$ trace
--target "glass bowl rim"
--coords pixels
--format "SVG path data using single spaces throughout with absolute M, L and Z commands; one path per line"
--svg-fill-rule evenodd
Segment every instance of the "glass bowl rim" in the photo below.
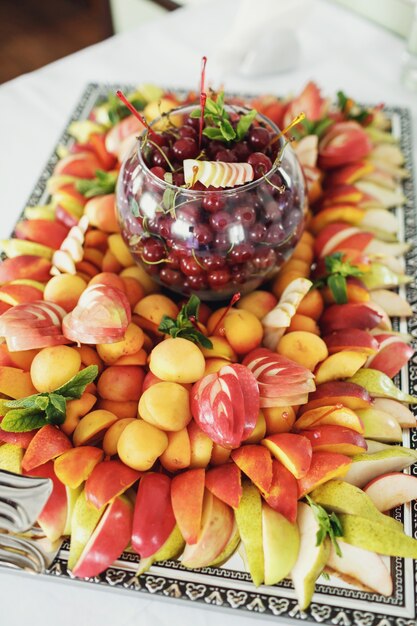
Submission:
M 180 193 L 195 199 L 200 199 L 207 194 L 215 194 L 225 196 L 232 196 L 252 189 L 258 186 L 268 178 L 281 169 L 282 162 L 279 163 L 260 178 L 254 180 L 242 185 L 230 188 L 221 188 L 210 190 L 194 190 L 173 184 L 161 179 L 153 173 L 147 165 L 142 157 L 142 151 L 140 148 L 141 140 L 147 132 L 146 127 L 137 138 L 136 152 L 140 165 L 144 170 L 161 188 L 165 190 L 169 189 L 176 193 Z M 187 109 L 198 107 L 199 103 L 189 104 L 176 107 L 154 119 L 150 124 L 151 127 L 170 115 L 174 115 Z M 278 126 L 272 121 L 273 120 L 258 112 L 255 119 L 259 117 L 265 123 L 271 127 L 278 134 L 281 132 Z M 251 109 L 240 105 L 231 105 L 226 103 L 225 106 L 234 110 L 238 109 L 250 112 Z M 299 167 L 301 167 L 294 151 L 289 143 L 290 152 L 294 157 Z M 279 138 L 280 147 L 282 147 L 283 137 Z

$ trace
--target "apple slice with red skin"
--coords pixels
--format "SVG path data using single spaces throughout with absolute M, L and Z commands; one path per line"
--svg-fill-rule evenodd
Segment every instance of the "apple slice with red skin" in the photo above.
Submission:
M 268 448 L 273 455 L 298 479 L 306 475 L 310 467 L 312 456 L 312 447 L 310 442 L 307 438 L 297 434 L 289 433 L 279 433 L 265 438 L 260 443 Z
M 68 229 L 62 224 L 56 221 L 52 221 L 39 219 L 31 219 L 18 222 L 15 227 L 15 234 L 17 238 L 29 240 L 38 243 L 57 249 L 59 248 L 66 237 L 68 233 Z
M 377 354 L 371 357 L 367 362 L 366 366 L 384 373 L 391 378 L 395 377 L 412 357 L 414 353 L 414 349 L 409 345 L 400 340 L 396 340 L 395 337 L 391 337 L 386 339 L 380 344 L 380 348 Z
M 192 545 L 186 544 L 181 560 L 183 565 L 188 568 L 198 568 L 207 566 L 215 560 L 223 551 L 230 539 L 234 530 L 234 517 L 233 510 L 209 491 L 205 490 L 203 505 L 203 511 L 201 523 L 201 529 L 196 543 Z
M 378 326 L 383 318 L 383 315 L 375 309 L 375 305 L 370 306 L 368 303 L 348 303 L 346 304 L 333 304 L 326 309 L 321 317 L 319 322 L 322 332 L 326 335 L 336 331 L 351 328 L 357 328 L 363 330 L 370 330 Z
M 22 461 L 22 467 L 24 471 L 28 472 L 41 465 L 59 456 L 72 448 L 71 440 L 58 428 L 49 423 L 38 430 L 30 442 Z
M 104 456 L 103 450 L 93 446 L 83 446 L 70 449 L 55 460 L 55 472 L 59 478 L 65 485 L 74 489 L 83 483 L 89 477 L 96 465 L 102 461 Z
M 309 395 L 309 402 L 300 408 L 301 414 L 311 409 L 324 406 L 340 404 L 355 411 L 355 410 L 370 407 L 372 399 L 368 391 L 358 384 L 354 383 L 339 381 L 331 381 L 317 386 L 316 391 Z
M 33 255 L 20 255 L 15 257 L 5 259 L 0 265 L 0 284 L 2 284 L 19 279 L 30 279 L 45 282 L 50 279 L 50 271 L 52 266 L 50 262 L 45 258 Z
M 87 501 L 91 503 L 95 508 L 100 509 L 114 498 L 125 492 L 129 488 L 141 477 L 141 473 L 127 466 L 119 460 L 107 460 L 96 465 L 87 479 L 85 486 L 85 493 Z
M 0 289 L 0 301 L 1 301 L 13 306 L 20 304 L 35 302 L 43 298 L 43 292 L 39 289 L 31 285 L 21 284 L 11 284 L 13 283 L 4 285 Z
M 122 496 L 117 496 L 108 506 L 82 552 L 80 557 L 72 570 L 72 574 L 80 578 L 90 578 L 98 575 L 105 570 L 121 555 L 128 545 L 130 540 L 132 529 L 133 507 L 130 501 L 126 498 Z
M 297 515 L 298 499 L 298 486 L 296 478 L 293 475 L 284 465 L 274 458 L 272 464 L 272 482 L 268 492 L 262 492 L 262 496 L 271 508 L 280 513 L 292 523 L 295 523 Z
M 325 134 L 319 144 L 319 167 L 326 169 L 331 169 L 351 164 L 361 160 L 367 156 L 372 150 L 372 144 L 370 139 L 361 126 L 357 122 L 349 120 L 336 123 Z
M 417 477 L 399 472 L 390 472 L 379 476 L 371 481 L 362 489 L 372 500 L 379 511 L 384 512 L 388 511 L 396 507 L 417 499 Z
M 321 451 L 324 452 L 335 452 L 349 456 L 353 456 L 356 454 L 360 454 L 367 450 L 367 445 L 363 436 L 351 429 L 335 425 L 323 425 L 310 430 L 301 431 L 300 434 L 306 437 L 310 440 L 312 446 L 313 452 Z
M 333 425 L 348 428 L 362 435 L 364 432 L 364 426 L 362 422 L 355 412 L 341 404 L 322 406 L 308 410 L 301 415 L 294 424 L 294 429 L 298 431 L 309 429 L 314 429 L 321 426 L 328 425 Z
M 236 463 L 223 463 L 225 464 L 213 468 L 207 471 L 205 475 L 205 487 L 218 498 L 233 508 L 237 508 L 239 504 L 242 494 L 241 475 L 241 471 Z
M 141 479 L 136 498 L 133 521 L 132 540 L 132 547 L 142 558 L 146 558 L 158 551 L 168 538 L 173 530 L 176 523 L 171 502 L 171 479 L 166 475 L 152 472 L 144 475 Z
M 264 446 L 253 444 L 249 444 L 232 451 L 231 456 L 234 462 L 250 479 L 260 490 L 267 492 L 270 488 L 272 480 L 272 460 L 270 452 Z
M 67 491 L 65 486 L 56 475 L 53 462 L 49 461 L 44 464 L 38 466 L 28 471 L 23 470 L 23 474 L 27 475 L 48 478 L 52 481 L 53 487 L 51 494 L 42 511 L 37 520 L 38 524 L 42 529 L 49 540 L 53 542 L 60 538 L 64 533 L 67 517 Z
M 172 479 L 171 490 L 171 500 L 176 522 L 184 539 L 188 544 L 192 545 L 197 542 L 201 526 L 204 493 L 205 489 L 205 471 L 202 467 L 189 470 L 177 475 Z
M 351 464 L 351 459 L 347 456 L 338 453 L 328 452 L 313 452 L 310 469 L 305 476 L 298 480 L 299 499 L 303 497 L 310 492 L 323 483 L 335 478 L 344 476 L 347 472 Z
M 31 441 L 38 431 L 34 430 L 25 432 L 11 432 L 5 431 L 0 427 L 0 443 L 10 443 L 18 446 L 22 448 L 27 449 Z M 0 425 L 1 427 L 1 419 L 0 421 Z
M 330 355 L 339 352 L 346 350 L 355 350 L 366 353 L 370 355 L 374 354 L 378 351 L 379 347 L 378 341 L 372 334 L 367 331 L 356 328 L 349 328 L 336 331 L 323 337 L 328 349 Z

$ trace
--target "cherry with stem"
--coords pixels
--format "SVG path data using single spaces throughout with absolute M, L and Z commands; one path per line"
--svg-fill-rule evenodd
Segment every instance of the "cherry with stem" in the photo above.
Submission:
M 207 95 L 205 92 L 205 72 L 207 60 L 207 56 L 203 56 L 202 59 L 201 80 L 200 85 L 200 104 L 201 112 L 200 116 L 199 133 L 199 149 L 201 149 L 202 138 L 204 121 L 204 117 Z
M 232 307 L 240 300 L 241 296 L 240 292 L 238 292 L 233 295 L 222 316 L 221 316 L 212 332 L 212 335 L 216 335 L 215 334 L 217 330 L 221 325 L 221 324 L 226 316 L 229 312 Z

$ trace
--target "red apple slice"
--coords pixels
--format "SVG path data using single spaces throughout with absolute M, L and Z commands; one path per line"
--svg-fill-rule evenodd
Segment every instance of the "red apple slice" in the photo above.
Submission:
M 351 328 L 355 328 L 363 330 L 369 330 L 378 326 L 383 318 L 382 314 L 377 310 L 373 302 L 372 305 L 359 303 L 349 303 L 345 304 L 335 304 L 328 307 L 323 314 L 320 320 L 320 328 L 324 334 L 329 334 L 335 331 Z
M 310 441 L 307 438 L 297 434 L 289 433 L 279 433 L 268 437 L 262 440 L 261 444 L 267 447 L 270 451 L 297 479 L 306 475 L 310 467 L 312 456 L 312 449 Z
M 109 567 L 123 552 L 129 543 L 132 529 L 133 507 L 129 500 L 122 496 L 117 496 L 107 508 L 81 554 L 81 555 L 72 571 L 73 575 L 82 578 L 90 578 L 98 575 Z
M 22 463 L 22 468 L 28 473 L 35 468 L 59 456 L 72 448 L 72 444 L 66 435 L 58 428 L 49 423 L 41 428 L 31 440 L 23 458 Z
M 53 542 L 60 538 L 64 533 L 67 516 L 67 493 L 65 485 L 58 478 L 54 470 L 54 465 L 52 461 L 49 461 L 32 469 L 28 472 L 24 471 L 23 473 L 28 475 L 49 478 L 53 484 L 52 492 L 46 504 L 38 518 L 37 522 L 42 529 L 49 540 Z
M 388 511 L 396 507 L 417 499 L 417 477 L 399 472 L 392 472 L 383 474 L 372 480 L 362 489 L 372 500 L 379 511 L 384 512 Z
M 370 357 L 367 362 L 366 367 L 381 371 L 391 378 L 397 375 L 400 371 L 408 362 L 412 357 L 414 353 L 414 349 L 402 341 L 396 340 L 395 336 L 385 340 L 380 344 L 380 348 L 377 354 Z
M 241 471 L 235 463 L 226 463 L 217 467 L 211 469 L 206 472 L 205 481 L 206 488 L 218 498 L 233 508 L 237 508 L 239 504 L 242 494 L 241 475 Z
M 177 475 L 173 478 L 171 488 L 171 500 L 175 518 L 182 535 L 187 543 L 191 545 L 197 542 L 199 533 L 201 528 L 201 524 L 205 483 L 205 470 L 202 468 L 196 468 Z
M 355 350 L 369 354 L 375 354 L 378 350 L 378 341 L 367 331 L 355 328 L 350 328 L 333 332 L 333 333 L 324 337 L 329 353 L 330 354 L 346 350 Z
M 85 487 L 85 493 L 87 501 L 91 503 L 95 508 L 100 509 L 114 498 L 123 493 L 135 483 L 140 478 L 141 473 L 127 466 L 119 460 L 110 460 L 97 464 L 87 479 Z
M 171 502 L 171 479 L 166 475 L 154 473 L 147 473 L 141 478 L 135 504 L 132 535 L 132 547 L 142 558 L 146 558 L 158 551 L 172 533 L 176 523 Z
M 236 450 L 233 450 L 231 456 L 234 462 L 250 479 L 260 490 L 267 492 L 270 488 L 272 480 L 272 462 L 271 455 L 267 449 L 259 445 L 252 444 L 242 446 Z
M 301 414 L 308 410 L 323 406 L 340 404 L 353 410 L 365 408 L 371 405 L 372 400 L 370 395 L 366 389 L 360 385 L 354 383 L 338 381 L 332 381 L 318 385 L 316 391 L 309 396 L 309 403 L 300 408 Z

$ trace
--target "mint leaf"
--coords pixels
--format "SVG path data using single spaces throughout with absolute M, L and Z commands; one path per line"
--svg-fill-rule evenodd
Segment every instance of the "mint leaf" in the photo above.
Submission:
M 220 123 L 220 129 L 223 136 L 227 141 L 231 141 L 235 139 L 236 137 L 236 133 L 231 123 L 226 119 L 222 119 Z
M 35 405 L 38 409 L 42 411 L 46 410 L 47 407 L 49 403 L 49 399 L 48 396 L 43 395 L 39 395 L 35 400 Z
M 258 112 L 254 109 L 248 113 L 240 117 L 236 129 L 237 140 L 239 141 L 243 139 L 250 127 Z
M 199 108 L 197 108 L 190 112 L 189 118 L 196 119 L 200 118 L 201 114 L 201 109 Z
M 203 136 L 204 135 L 211 139 L 223 141 L 224 139 L 223 135 L 220 129 L 218 128 L 208 126 L 208 127 L 204 128 L 203 132 Z
M 77 190 L 87 198 L 91 198 L 100 195 L 110 194 L 114 192 L 118 173 L 116 172 L 107 172 L 103 170 L 96 170 L 96 177 L 92 179 L 80 179 L 76 181 L 75 186 Z
M 339 274 L 331 274 L 327 280 L 327 284 L 332 293 L 334 299 L 337 304 L 344 304 L 348 302 L 347 285 L 345 277 Z
M 198 314 L 200 303 L 198 296 L 192 295 L 187 303 L 183 305 L 176 319 L 164 315 L 158 328 L 159 331 L 174 337 L 181 337 L 200 345 L 208 349 L 212 349 L 214 344 L 199 330 L 198 323 Z
M 84 392 L 87 385 L 94 381 L 98 374 L 98 367 L 95 365 L 90 365 L 78 373 L 66 383 L 52 392 L 69 399 L 79 399 Z
M 8 400 L 2 401 L 2 406 L 8 409 L 16 409 L 20 408 L 25 409 L 35 409 L 39 408 L 37 404 L 38 399 L 42 394 L 35 394 L 22 399 L 14 400 Z
M 223 107 L 223 106 L 220 107 L 215 101 L 210 98 L 207 98 L 205 105 L 205 113 L 208 113 L 214 116 L 216 116 L 221 115 Z
M 27 432 L 35 429 L 39 429 L 47 423 L 45 417 L 42 413 L 35 412 L 31 409 L 15 409 L 9 411 L 3 419 L 1 423 L 1 428 L 7 432 Z
M 46 417 L 46 422 L 53 424 L 61 424 L 65 421 L 66 411 L 66 399 L 61 395 L 50 393 L 50 401 L 45 411 Z
M 340 520 L 334 512 L 329 515 L 325 509 L 312 500 L 307 494 L 306 499 L 312 510 L 319 525 L 319 529 L 316 536 L 316 545 L 318 546 L 322 544 L 327 536 L 329 536 L 337 555 L 341 558 L 342 554 L 337 538 L 343 536 L 343 529 Z

